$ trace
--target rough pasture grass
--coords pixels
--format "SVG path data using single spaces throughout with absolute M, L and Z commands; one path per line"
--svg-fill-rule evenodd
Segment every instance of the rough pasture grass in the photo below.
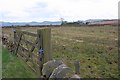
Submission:
M 70 67 L 74 70 L 74 65 L 73 65 L 75 60 L 79 60 L 80 62 L 80 76 L 83 78 L 105 78 L 109 77 L 110 78 L 114 77 L 114 78 L 118 77 L 118 48 L 117 44 L 118 38 L 118 31 L 117 33 L 118 28 L 116 27 L 109 26 L 93 27 L 76 27 L 72 26 L 74 27 L 51 27 L 52 31 L 52 48 L 53 58 L 57 59 L 61 59 Z M 27 28 L 20 28 L 22 29 L 33 32 L 36 32 L 37 29 L 39 29 L 39 27 L 35 27 L 30 28 L 26 27 Z M 7 33 L 10 33 L 11 28 L 9 29 L 3 29 L 3 31 L 10 31 Z
M 80 76 L 84 78 L 89 77 L 91 78 L 96 77 L 104 77 L 102 78 L 111 77 L 118 77 L 118 59 L 117 36 L 117 27 L 105 26 L 107 27 L 70 27 L 54 28 L 52 31 L 53 36 L 52 37 L 53 51 L 54 55 L 53 53 L 54 58 L 59 58 L 63 59 L 66 63 L 74 69 L 73 63 L 72 62 L 76 61 L 74 60 L 78 60 L 80 61 L 81 69 L 80 73 L 81 72 Z M 78 40 L 80 41 L 82 42 L 78 42 Z M 75 40 L 72 40 L 73 39 Z

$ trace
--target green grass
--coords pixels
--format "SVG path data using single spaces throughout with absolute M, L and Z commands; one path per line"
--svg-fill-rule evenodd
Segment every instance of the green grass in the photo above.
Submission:
M 7 50 L 8 49 L 2 48 L 2 77 L 5 78 L 37 78 L 37 75 L 27 66 L 25 62 L 24 62 L 20 59 L 14 55 L 10 55 L 12 54 Z
M 75 60 L 79 60 L 80 62 L 81 69 L 80 70 L 81 74 L 79 75 L 84 78 L 114 78 L 112 77 L 117 78 L 118 76 L 118 55 L 117 40 L 114 39 L 117 39 L 117 27 L 105 26 L 107 27 L 70 27 L 58 28 L 52 32 L 53 36 L 52 37 L 53 57 L 56 58 L 60 58 L 74 70 L 74 66 L 73 63 Z M 83 42 L 78 42 L 78 40 L 82 41 Z
M 52 45 L 52 55 L 54 59 L 62 59 L 64 62 L 65 63 L 74 70 L 74 62 L 75 60 L 79 60 L 80 62 L 80 77 L 83 78 L 117 78 L 119 73 L 118 70 L 118 43 L 117 45 L 118 39 L 118 27 L 111 26 L 85 27 L 76 27 L 72 26 L 74 27 L 51 27 L 52 31 L 51 35 L 52 35 L 51 41 Z M 33 27 L 29 28 L 25 27 L 27 28 L 22 28 L 20 29 L 26 30 L 30 32 L 36 32 L 37 29 L 39 29 L 39 27 Z M 10 33 L 11 29 L 11 28 L 7 29 L 3 29 L 6 33 Z

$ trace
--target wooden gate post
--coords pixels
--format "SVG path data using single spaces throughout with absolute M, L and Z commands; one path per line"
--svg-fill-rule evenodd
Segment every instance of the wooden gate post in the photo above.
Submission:
M 37 34 L 38 44 L 38 55 L 39 65 L 38 72 L 40 77 L 42 75 L 42 71 L 43 61 L 43 55 L 40 51 L 43 47 L 43 42 L 41 30 L 37 30 Z
M 52 59 L 51 54 L 51 29 L 49 28 L 43 28 L 45 29 L 41 29 L 37 30 L 38 40 L 38 45 L 39 55 L 39 59 L 40 61 L 39 60 L 40 71 L 40 75 L 42 75 L 42 68 L 44 63 Z
M 16 31 L 17 30 L 13 29 L 14 37 L 13 41 L 14 40 L 13 42 L 14 46 L 14 52 L 13 52 L 15 55 L 16 45 Z
M 51 50 L 51 29 L 49 28 L 44 29 L 42 30 L 43 38 L 43 44 L 44 58 L 44 63 L 45 63 L 50 60 L 52 59 Z
M 43 29 L 39 29 L 37 32 L 38 32 L 38 34 L 41 36 L 42 39 L 39 40 L 38 38 L 38 43 L 40 42 L 40 40 L 42 40 L 42 47 L 41 48 L 43 49 L 43 53 L 44 53 L 44 60 L 43 59 L 44 63 L 52 59 L 52 56 L 51 56 L 51 29 L 50 28 L 43 28 Z M 39 50 L 40 50 L 40 47 L 39 47 Z M 39 44 L 38 45 L 39 45 Z

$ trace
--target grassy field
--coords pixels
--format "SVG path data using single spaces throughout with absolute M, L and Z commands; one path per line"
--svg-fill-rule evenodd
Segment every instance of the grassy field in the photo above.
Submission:
M 2 78 L 37 78 L 37 75 L 24 63 L 26 62 L 24 62 L 20 59 L 14 55 L 10 55 L 12 54 L 8 52 L 10 51 L 6 50 L 8 49 L 2 48 Z
M 52 31 L 52 36 L 51 40 L 52 46 L 52 54 L 54 59 L 61 59 L 70 67 L 74 70 L 74 61 L 79 60 L 80 62 L 80 77 L 85 78 L 117 78 L 118 76 L 118 43 L 117 45 L 118 39 L 118 28 L 116 27 L 108 26 L 84 27 L 76 27 L 72 26 L 74 27 L 51 27 Z M 36 32 L 37 29 L 39 29 L 39 27 L 33 27 L 29 28 L 27 27 L 25 28 L 21 28 L 21 30 L 26 30 L 30 32 Z M 3 33 L 8 33 L 12 38 L 12 28 L 8 28 L 10 29 L 3 29 Z M 11 32 L 11 36 L 10 34 Z

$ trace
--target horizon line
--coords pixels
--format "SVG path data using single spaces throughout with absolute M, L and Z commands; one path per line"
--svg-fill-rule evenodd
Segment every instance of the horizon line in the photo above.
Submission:
M 19 22 L 17 23 L 21 22 L 19 23 L 23 22 L 27 22 L 25 23 L 30 22 L 62 22 L 60 20 L 58 21 L 59 20 L 53 21 L 49 21 L 51 20 L 45 21 L 4 21 L 0 20 L 0 22 Z M 102 19 L 98 18 L 100 19 L 91 19 L 81 20 L 77 20 L 71 21 L 65 20 L 63 21 L 72 22 L 80 21 L 93 20 L 120 20 L 120 19 L 114 19 L 116 18 L 112 19 Z

